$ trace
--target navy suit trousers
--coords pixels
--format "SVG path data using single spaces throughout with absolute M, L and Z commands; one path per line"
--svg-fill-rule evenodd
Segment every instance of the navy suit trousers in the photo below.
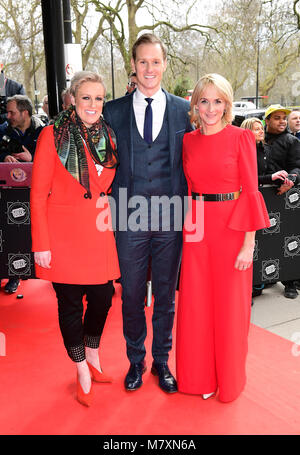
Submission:
M 131 363 L 136 363 L 143 360 L 146 352 L 144 343 L 147 333 L 145 313 L 145 301 L 147 277 L 149 260 L 151 256 L 152 278 L 152 287 L 154 298 L 154 304 L 152 322 L 153 332 L 152 355 L 155 362 L 167 362 L 168 354 L 172 346 L 172 332 L 175 310 L 175 295 L 182 244 L 182 232 L 152 231 L 140 231 L 136 232 L 128 231 L 126 232 L 117 232 L 116 238 L 121 272 L 122 295 L 123 329 L 127 347 L 127 355 Z

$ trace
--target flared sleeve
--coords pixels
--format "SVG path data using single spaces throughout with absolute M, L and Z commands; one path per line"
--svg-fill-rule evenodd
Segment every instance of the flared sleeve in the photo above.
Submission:
M 240 179 L 241 194 L 237 202 L 229 220 L 228 227 L 235 230 L 247 232 L 259 230 L 270 226 L 270 222 L 266 206 L 262 195 L 258 190 L 257 162 L 255 137 L 252 131 L 246 129 L 241 131 L 238 140 L 238 164 Z

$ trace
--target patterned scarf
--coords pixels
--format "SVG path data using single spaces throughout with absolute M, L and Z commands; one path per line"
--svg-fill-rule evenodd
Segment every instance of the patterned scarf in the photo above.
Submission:
M 77 115 L 74 105 L 66 110 L 61 112 L 57 117 L 54 123 L 54 136 L 55 144 L 60 160 L 66 169 L 87 191 L 89 198 L 92 197 L 90 189 L 88 165 L 84 144 L 96 164 L 111 169 L 116 168 L 119 162 L 116 150 L 116 141 L 115 134 L 101 117 L 100 119 L 88 129 Z

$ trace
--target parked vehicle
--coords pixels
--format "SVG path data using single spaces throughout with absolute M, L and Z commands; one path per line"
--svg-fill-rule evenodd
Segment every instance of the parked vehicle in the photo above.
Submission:
M 233 125 L 240 126 L 241 124 L 245 119 L 255 117 L 261 119 L 259 120 L 263 120 L 264 118 L 265 113 L 265 109 L 247 109 L 238 111 L 233 110 L 234 118 L 233 122 L 232 123 Z
M 256 105 L 252 102 L 248 101 L 236 101 L 234 102 L 233 103 L 233 110 L 239 110 L 252 109 L 256 109 Z

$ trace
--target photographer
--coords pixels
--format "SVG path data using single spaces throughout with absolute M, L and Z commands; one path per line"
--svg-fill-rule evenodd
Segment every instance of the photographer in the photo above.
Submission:
M 265 144 L 268 170 L 272 173 L 284 170 L 287 174 L 283 183 L 279 180 L 278 194 L 281 195 L 289 190 L 300 182 L 300 141 L 287 130 L 287 116 L 291 111 L 278 104 L 267 107 L 265 114 L 266 129 Z M 295 281 L 287 281 L 282 283 L 285 287 L 284 296 L 292 299 L 297 298 L 298 294 Z
M 33 106 L 29 98 L 25 95 L 16 95 L 7 99 L 7 119 L 8 121 L 0 126 L 0 162 L 13 162 L 18 161 L 29 162 L 33 160 L 37 139 L 43 127 L 43 125 L 39 119 L 32 115 L 33 110 Z

